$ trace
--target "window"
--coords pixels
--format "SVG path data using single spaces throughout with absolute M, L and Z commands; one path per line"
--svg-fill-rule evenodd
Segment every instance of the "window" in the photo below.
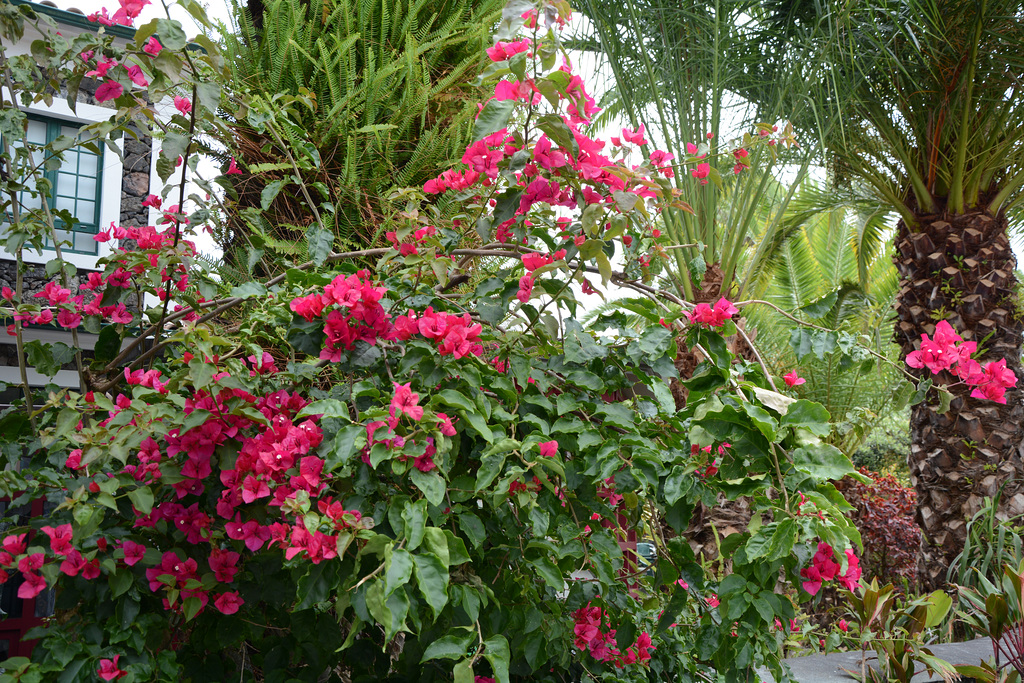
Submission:
M 98 245 L 92 237 L 98 232 L 102 173 L 102 153 L 96 154 L 80 146 L 75 146 L 63 152 L 64 159 L 58 169 L 44 170 L 44 175 L 50 182 L 53 189 L 49 202 L 52 209 L 67 211 L 79 221 L 70 228 L 58 219 L 55 223 L 57 237 L 62 241 L 62 249 L 76 253 L 97 254 Z M 30 144 L 44 145 L 52 142 L 61 135 L 74 138 L 78 135 L 79 125 L 61 120 L 30 115 L 27 124 L 27 138 Z M 29 209 L 41 208 L 41 197 L 37 194 L 34 198 L 31 192 L 23 191 L 19 198 L 23 206 Z M 39 164 L 39 153 L 33 155 L 33 162 Z M 52 248 L 52 241 L 48 239 L 46 245 Z

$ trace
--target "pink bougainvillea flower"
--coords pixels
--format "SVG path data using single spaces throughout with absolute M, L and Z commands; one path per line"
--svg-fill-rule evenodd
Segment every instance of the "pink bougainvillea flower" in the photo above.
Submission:
M 838 625 L 839 630 L 845 633 L 849 631 L 848 625 L 845 619 L 840 619 L 837 625 Z
M 453 436 L 456 434 L 456 430 L 453 425 L 451 418 L 446 413 L 435 413 L 439 421 L 439 428 L 442 434 L 449 436 Z
M 181 114 L 187 116 L 192 110 L 192 102 L 188 97 L 182 96 L 174 96 L 174 106 Z
M 558 452 L 558 442 L 554 440 L 538 443 L 540 455 L 544 457 L 555 457 Z
M 991 400 L 1006 405 L 1005 390 L 1016 385 L 1017 379 L 1013 371 L 1007 368 L 1005 358 L 985 365 L 982 371 L 967 378 L 967 384 L 977 385 L 970 395 L 975 398 Z
M 244 603 L 244 601 L 237 592 L 228 592 L 220 595 L 214 601 L 215 607 L 223 614 L 228 615 L 237 613 L 240 608 Z
M 146 87 L 149 83 L 144 74 L 140 66 L 136 65 L 133 65 L 126 68 L 130 79 L 134 84 L 140 87 Z
M 123 86 L 115 81 L 106 81 L 98 87 L 95 93 L 95 98 L 98 103 L 106 102 L 120 97 L 123 93 Z
M 45 285 L 43 290 L 33 295 L 36 299 L 45 297 L 52 307 L 70 300 L 71 290 L 62 287 L 55 282 L 50 282 Z
M 796 370 L 794 370 L 789 373 L 783 376 L 783 378 L 787 386 L 791 388 L 797 386 L 804 384 L 807 381 L 803 378 L 800 378 Z
M 687 313 L 687 317 L 691 323 L 711 327 L 720 327 L 726 321 L 739 311 L 733 304 L 723 297 L 712 307 L 705 303 L 698 304 L 693 311 Z
M 713 593 L 706 599 L 708 606 L 714 608 L 719 606 L 720 602 L 717 595 Z
M 534 284 L 534 280 L 530 274 L 521 277 L 519 283 L 519 290 L 516 295 L 516 298 L 523 303 L 529 302 L 531 296 Z
M 488 57 L 495 62 L 505 61 L 515 55 L 524 52 L 528 50 L 531 42 L 528 37 L 518 41 L 510 42 L 499 41 L 492 47 L 486 50 Z
M 848 590 L 853 591 L 859 586 L 862 570 L 859 565 L 859 560 L 852 549 L 847 549 L 845 552 L 848 562 L 848 568 L 845 573 L 837 577 L 838 581 Z
M 641 146 L 648 144 L 644 136 L 644 125 L 640 124 L 638 129 L 634 132 L 626 128 L 622 128 L 622 139 L 627 142 Z
M 61 308 L 57 316 L 57 320 L 58 324 L 65 328 L 72 329 L 76 328 L 82 323 L 82 316 L 68 309 Z
M 95 69 L 85 73 L 85 76 L 89 78 L 105 78 L 109 69 L 117 65 L 118 61 L 114 59 L 104 57 L 103 59 L 99 60 Z
M 906 362 L 910 367 L 917 368 L 927 367 L 934 375 L 949 368 L 961 359 L 960 353 L 956 350 L 956 345 L 963 341 L 948 322 L 944 320 L 939 322 L 936 326 L 934 339 L 929 339 L 928 334 L 922 334 L 920 349 L 907 354 Z
M 411 391 L 411 383 L 402 384 L 394 383 L 395 393 L 390 404 L 391 412 L 394 417 L 398 417 L 403 413 L 407 415 L 412 419 L 416 421 L 422 419 L 424 411 L 423 407 L 417 405 L 420 399 L 419 394 Z
M 99 677 L 105 681 L 112 681 L 123 677 L 127 675 L 127 671 L 119 669 L 118 661 L 121 655 L 116 655 L 111 659 L 101 659 L 99 668 L 96 670 Z
M 143 559 L 146 551 L 146 546 L 132 541 L 125 541 L 121 546 L 124 553 L 124 560 L 126 565 L 133 566 Z
M 804 590 L 811 595 L 816 595 L 821 588 L 823 580 L 819 570 L 816 566 L 801 569 L 800 576 L 805 579 L 801 584 Z
M 228 170 L 226 171 L 226 175 L 239 174 L 243 174 L 243 172 L 238 168 L 235 157 L 231 157 L 229 164 Z
M 24 581 L 19 588 L 17 593 L 17 597 L 23 599 L 29 599 L 33 598 L 46 589 L 47 585 L 45 579 L 40 575 L 22 570 Z
M 143 52 L 155 57 L 162 51 L 163 47 L 157 39 L 151 36 L 144 45 Z
M 64 556 L 73 549 L 70 543 L 72 539 L 72 528 L 70 524 L 64 524 L 55 528 L 50 526 L 42 526 L 41 531 L 49 537 L 51 542 L 51 549 L 57 556 Z
M 707 179 L 710 173 L 710 164 L 705 162 L 698 164 L 697 168 L 691 170 L 691 175 L 703 184 L 707 184 L 708 180 Z

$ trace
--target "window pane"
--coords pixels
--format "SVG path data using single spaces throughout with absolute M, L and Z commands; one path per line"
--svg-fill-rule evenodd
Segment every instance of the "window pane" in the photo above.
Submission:
M 93 238 L 93 234 L 82 232 L 76 232 L 74 238 L 74 250 L 80 252 L 97 254 L 98 243 Z
M 26 209 L 37 209 L 41 207 L 41 198 L 36 192 L 34 198 L 32 193 L 26 192 L 22 192 L 21 199 L 22 206 Z
M 79 196 L 76 190 L 77 176 L 72 173 L 60 172 L 58 175 L 57 185 L 55 194 L 58 196 L 73 197 Z
M 63 197 L 58 196 L 54 203 L 54 208 L 59 211 L 61 210 L 65 210 L 69 212 L 73 215 L 75 214 L 75 198 Z
M 47 125 L 45 122 L 33 119 L 29 119 L 27 127 L 27 136 L 30 143 L 45 144 L 46 138 Z
M 77 195 L 81 198 L 95 198 L 96 196 L 97 185 L 95 176 L 83 176 L 78 177 L 78 188 Z
M 84 152 L 79 154 L 79 160 L 78 173 L 82 176 L 86 176 L 94 178 L 97 176 L 97 156 L 88 152 Z
M 62 246 L 66 244 L 71 243 L 73 238 L 73 233 L 69 231 L 61 230 L 55 230 L 57 238 Z
M 72 174 L 76 173 L 78 165 L 78 153 L 72 150 L 66 150 L 63 155 L 63 160 L 61 163 L 60 171 Z
M 95 217 L 96 203 L 91 201 L 85 201 L 80 199 L 77 203 L 77 211 L 76 216 L 81 223 L 89 224 L 90 226 L 95 225 Z M 79 225 L 80 230 L 83 226 Z

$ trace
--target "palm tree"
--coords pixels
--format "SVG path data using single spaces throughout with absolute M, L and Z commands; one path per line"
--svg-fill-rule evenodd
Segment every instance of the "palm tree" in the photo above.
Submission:
M 905 358 L 943 318 L 979 347 L 979 361 L 1003 359 L 1019 378 L 1023 319 L 1018 307 L 1015 262 L 1007 234 L 1011 216 L 1024 198 L 1024 105 L 1019 74 L 1024 73 L 1024 20 L 1021 2 L 1012 0 L 882 0 L 834 6 L 826 41 L 829 69 L 817 74 L 824 86 L 822 101 L 834 106 L 833 116 L 842 123 L 826 138 L 834 182 L 861 182 L 898 215 L 894 259 L 900 275 L 895 336 Z M 940 414 L 931 400 L 914 406 L 911 415 L 911 477 L 918 495 L 918 521 L 924 533 L 919 569 L 924 586 L 930 590 L 942 584 L 948 564 L 963 549 L 967 519 L 1003 487 L 1000 513 L 1024 513 L 1024 470 L 1018 450 L 1023 437 L 1024 406 L 1019 388 L 1007 392 L 1006 405 L 970 398 L 968 387 L 950 386 L 953 396 L 950 411 Z
M 581 47 L 599 50 L 615 80 L 614 89 L 605 96 L 606 118 L 622 117 L 636 126 L 643 123 L 658 146 L 673 154 L 680 164 L 673 182 L 691 211 L 670 208 L 664 215 L 665 231 L 676 245 L 693 245 L 672 250 L 671 277 L 678 291 L 689 301 L 709 301 L 724 295 L 740 295 L 748 282 L 747 273 L 759 271 L 787 236 L 781 217 L 799 181 L 806 174 L 812 155 L 810 149 L 787 150 L 780 156 L 774 149 L 751 152 L 751 169 L 734 176 L 730 151 L 743 145 L 743 133 L 750 133 L 758 122 L 773 122 L 789 114 L 783 107 L 789 107 L 807 87 L 793 80 L 762 81 L 761 101 L 752 102 L 736 96 L 752 83 L 751 73 L 765 58 L 739 49 L 748 38 L 758 3 L 691 0 L 586 0 L 580 4 L 592 27 L 593 38 Z M 711 183 L 701 184 L 689 175 L 698 157 L 687 152 L 687 144 L 707 144 L 706 134 L 715 133 L 714 144 L 726 154 L 718 169 L 712 162 Z M 796 179 L 783 185 L 776 178 L 785 165 L 796 169 Z M 760 234 L 759 246 L 749 253 L 754 234 Z M 812 101 L 804 98 L 802 105 L 814 107 Z

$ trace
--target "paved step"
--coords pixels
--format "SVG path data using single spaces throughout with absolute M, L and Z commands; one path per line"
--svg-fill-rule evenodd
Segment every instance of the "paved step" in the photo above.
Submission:
M 856 679 L 844 670 L 861 671 L 861 654 L 857 652 L 838 653 L 792 658 L 785 660 L 792 672 L 795 681 L 802 683 L 848 683 Z M 977 665 L 993 656 L 992 641 L 986 637 L 965 642 L 935 645 L 930 647 L 934 655 L 954 665 Z M 942 679 L 938 676 L 928 675 L 922 668 L 913 679 L 913 683 L 941 683 Z M 773 678 L 766 670 L 758 672 L 765 683 L 775 683 Z M 873 651 L 868 651 L 868 666 L 876 663 Z

